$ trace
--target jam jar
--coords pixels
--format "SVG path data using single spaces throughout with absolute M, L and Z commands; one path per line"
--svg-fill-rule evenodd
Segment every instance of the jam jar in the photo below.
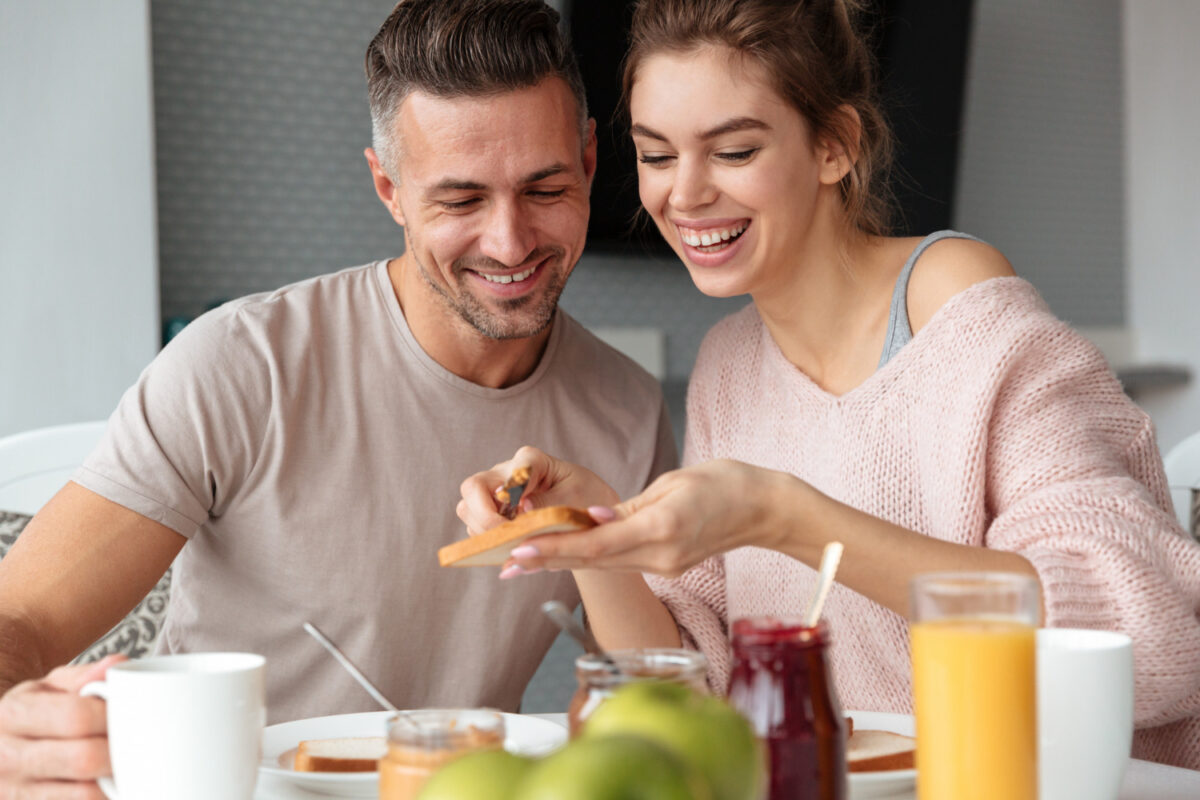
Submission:
M 797 618 L 754 617 L 735 620 L 731 630 L 733 661 L 728 700 L 749 719 L 770 756 L 769 800 L 843 800 L 847 797 L 846 726 L 825 655 L 830 641 L 829 628 L 823 623 L 808 628 Z
M 428 778 L 440 767 L 460 756 L 473 751 L 501 749 L 505 738 L 504 717 L 498 712 L 486 709 L 431 709 L 400 712 L 388 720 L 388 747 L 386 755 L 379 763 L 379 800 L 415 800 Z
M 609 651 L 617 669 L 599 656 L 585 654 L 576 659 L 577 688 L 568 708 L 569 737 L 575 738 L 586 720 L 597 706 L 620 686 L 634 681 L 647 680 L 669 681 L 683 684 L 702 692 L 708 692 L 706 680 L 707 660 L 701 652 L 672 648 L 644 648 Z

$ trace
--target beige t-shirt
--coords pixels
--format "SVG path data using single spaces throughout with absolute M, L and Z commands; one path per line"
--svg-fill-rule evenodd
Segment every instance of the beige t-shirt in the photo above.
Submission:
M 168 616 L 159 641 L 160 651 L 246 650 L 266 654 L 269 718 L 274 721 L 374 709 L 374 703 L 300 626 L 309 619 L 335 640 L 398 707 L 489 706 L 512 711 L 557 632 L 538 605 L 554 597 L 574 606 L 579 599 L 570 573 L 547 573 L 499 582 L 496 568 L 439 568 L 437 549 L 466 535 L 455 513 L 461 480 L 530 444 L 591 468 L 626 498 L 675 463 L 675 448 L 659 385 L 654 378 L 559 311 L 541 362 L 527 380 L 506 389 L 488 389 L 454 376 L 426 354 L 412 337 L 389 281 L 384 261 L 232 301 L 194 321 L 169 344 L 121 399 L 103 440 L 73 480 L 190 538 L 175 565 Z

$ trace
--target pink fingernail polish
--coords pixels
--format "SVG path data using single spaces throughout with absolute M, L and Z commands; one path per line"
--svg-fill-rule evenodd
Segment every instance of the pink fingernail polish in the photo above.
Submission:
M 532 575 L 543 572 L 544 568 L 539 567 L 530 568 L 524 569 L 524 575 Z
M 519 565 L 514 564 L 502 570 L 499 574 L 499 579 L 504 580 L 511 579 L 526 574 L 524 569 Z
M 586 509 L 589 514 L 596 522 L 601 523 L 609 522 L 616 519 L 616 514 L 614 510 L 608 507 L 602 506 L 591 506 Z
M 540 555 L 540 552 L 536 546 L 532 545 L 521 545 L 510 552 L 511 558 L 523 559 L 534 558 Z

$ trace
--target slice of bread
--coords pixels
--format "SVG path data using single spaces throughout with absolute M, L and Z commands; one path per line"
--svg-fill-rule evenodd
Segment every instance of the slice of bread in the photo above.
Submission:
M 440 548 L 438 552 L 440 566 L 500 566 L 507 560 L 511 550 L 532 537 L 550 533 L 580 530 L 591 528 L 596 524 L 585 510 L 564 506 L 551 506 L 522 513 L 513 519 L 479 535 L 470 537 Z
M 847 742 L 847 761 L 850 772 L 869 772 L 908 769 L 914 768 L 914 759 L 916 742 L 914 738 L 900 734 L 885 731 L 869 730 L 855 730 Z
M 316 772 L 372 772 L 378 770 L 378 761 L 386 755 L 387 745 L 384 737 L 353 737 L 310 740 L 301 741 L 297 750 L 293 767 L 295 771 Z

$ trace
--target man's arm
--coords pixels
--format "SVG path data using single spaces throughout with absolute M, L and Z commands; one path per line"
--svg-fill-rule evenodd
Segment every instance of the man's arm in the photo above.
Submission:
M 157 583 L 187 540 L 166 526 L 127 509 L 73 483 L 67 483 L 31 521 L 0 565 L 0 695 L 21 681 L 44 677 L 55 666 L 66 663 L 123 618 Z

